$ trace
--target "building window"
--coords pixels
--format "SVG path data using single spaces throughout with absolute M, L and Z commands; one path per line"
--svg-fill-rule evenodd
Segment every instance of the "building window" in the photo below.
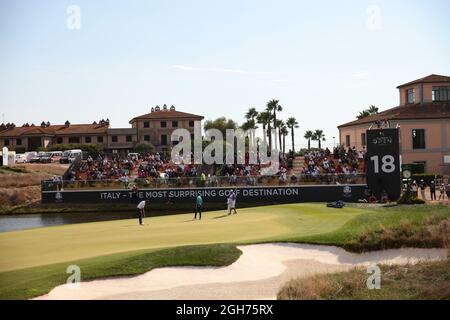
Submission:
M 114 135 L 113 137 L 112 135 L 112 141 L 113 143 L 117 143 L 118 141 L 118 137 Z
M 407 103 L 410 104 L 414 103 L 415 98 L 414 95 L 414 89 L 408 89 L 407 92 Z
M 350 147 L 350 135 L 346 135 L 345 139 L 346 143 L 346 147 Z
M 17 140 L 16 138 L 16 145 L 20 146 L 21 144 L 22 146 L 22 139 L 18 138 Z
M 450 99 L 450 87 L 436 87 L 438 88 L 433 88 L 432 93 L 432 101 L 449 101 Z
M 150 136 L 148 135 L 144 135 L 144 141 L 148 141 L 146 142 L 150 141 Z
M 57 137 L 56 142 L 58 144 L 62 144 L 63 142 L 63 138 L 61 137 Z
M 425 130 L 423 129 L 413 129 L 412 131 L 413 149 L 425 149 Z
M 162 136 L 161 134 L 161 145 L 167 145 L 167 135 L 163 134 Z
M 161 128 L 166 128 L 167 126 L 167 122 L 165 121 L 161 121 L 160 126 L 161 124 Z
M 126 142 L 132 142 L 132 136 L 128 135 L 126 137 Z
M 177 128 L 178 126 L 178 121 L 172 121 L 172 126 L 173 128 Z
M 361 144 L 362 146 L 366 146 L 367 142 L 366 141 L 366 133 L 361 133 Z
M 97 136 L 97 142 L 99 143 L 103 143 L 103 136 Z
M 144 128 L 150 128 L 150 123 L 147 121 L 145 121 L 144 124 Z
M 11 145 L 10 144 L 10 140 L 9 139 L 5 139 L 4 141 L 4 145 L 7 146 Z
M 92 141 L 91 137 L 85 137 L 85 142 L 87 143 L 91 143 Z
M 79 144 L 80 142 L 80 137 L 69 137 L 69 143 L 72 144 Z
M 189 121 L 189 127 L 194 127 L 194 121 Z

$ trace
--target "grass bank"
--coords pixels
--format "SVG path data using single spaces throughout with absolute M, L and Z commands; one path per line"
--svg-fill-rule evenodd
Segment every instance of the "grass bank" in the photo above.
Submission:
M 278 295 L 278 299 L 283 300 L 316 300 L 320 299 L 371 300 L 379 299 L 384 300 L 437 300 L 450 299 L 450 260 L 437 262 L 422 263 L 414 265 L 396 266 L 381 266 L 381 288 L 374 290 L 368 290 L 366 283 L 368 275 L 366 269 L 362 268 L 354 269 L 348 272 L 324 275 L 319 275 L 309 278 L 292 280 L 282 287 Z
M 131 276 L 147 272 L 155 268 L 174 266 L 226 266 L 237 260 L 242 252 L 233 245 L 229 244 L 217 244 L 219 245 L 181 247 L 161 250 L 145 250 L 98 257 L 94 258 L 78 260 L 62 263 L 1 273 L 0 280 L 0 300 L 9 299 L 28 299 L 48 293 L 51 289 L 61 284 L 65 283 L 70 274 L 65 273 L 69 265 L 80 266 L 82 281 L 105 278 L 115 276 Z
M 447 247 L 450 242 L 450 212 L 448 207 L 443 205 L 401 205 L 403 206 L 383 207 L 376 207 L 372 208 L 363 215 L 359 215 L 347 223 L 342 227 L 329 233 L 317 235 L 293 237 L 286 240 L 290 241 L 329 245 L 336 245 L 353 252 L 360 252 L 386 249 L 391 248 L 411 247 L 422 248 Z

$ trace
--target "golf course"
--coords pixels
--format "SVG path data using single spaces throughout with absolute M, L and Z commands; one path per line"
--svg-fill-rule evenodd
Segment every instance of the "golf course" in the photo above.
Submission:
M 48 293 L 54 287 L 65 282 L 68 276 L 66 270 L 69 265 L 77 265 L 82 269 L 82 281 L 108 277 L 137 275 L 158 267 L 171 266 L 226 266 L 237 260 L 242 253 L 235 245 L 262 243 L 287 242 L 333 245 L 357 252 L 400 247 L 445 247 L 445 242 L 438 231 L 439 224 L 450 218 L 448 207 L 439 205 L 423 206 L 370 207 L 363 205 L 346 206 L 342 209 L 327 208 L 324 204 L 291 204 L 242 209 L 237 214 L 229 216 L 223 211 L 205 212 L 201 221 L 193 219 L 193 215 L 187 214 L 144 218 L 145 225 L 141 226 L 133 219 L 59 226 L 0 233 L 0 299 L 27 299 Z

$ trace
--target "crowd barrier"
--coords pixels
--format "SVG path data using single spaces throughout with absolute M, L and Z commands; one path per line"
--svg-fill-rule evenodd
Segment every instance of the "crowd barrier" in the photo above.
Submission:
M 123 189 L 131 189 L 135 184 L 138 189 L 196 188 L 238 187 L 261 187 L 284 186 L 313 185 L 343 185 L 366 184 L 366 178 L 365 174 L 322 174 L 320 175 L 294 175 L 284 178 L 281 176 L 273 176 L 219 177 L 214 176 L 205 178 L 197 177 L 188 177 L 166 178 L 161 177 L 155 178 L 138 178 L 134 180 L 124 181 L 119 179 L 109 180 L 76 180 L 72 181 L 66 180 L 46 180 L 41 182 L 41 191 L 48 191 L 73 190 L 112 189 L 116 190 Z

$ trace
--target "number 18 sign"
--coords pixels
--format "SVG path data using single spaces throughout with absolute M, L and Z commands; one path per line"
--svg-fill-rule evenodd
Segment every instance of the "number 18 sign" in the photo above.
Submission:
M 367 163 L 367 182 L 368 186 L 377 198 L 380 198 L 383 193 L 387 193 L 389 199 L 394 201 L 399 198 L 401 190 L 400 162 L 399 145 L 399 129 L 393 128 L 386 129 L 367 130 L 367 155 L 366 159 Z

